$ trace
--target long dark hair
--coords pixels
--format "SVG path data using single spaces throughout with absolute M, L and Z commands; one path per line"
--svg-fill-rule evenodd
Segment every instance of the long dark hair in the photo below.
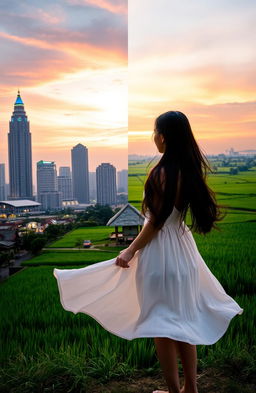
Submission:
M 145 216 L 148 209 L 154 218 L 152 223 L 155 228 L 161 229 L 165 221 L 172 211 L 174 207 L 178 177 L 180 172 L 180 195 L 182 202 L 182 207 L 179 209 L 180 213 L 180 225 L 185 218 L 189 208 L 190 210 L 192 224 L 189 229 L 202 234 L 210 232 L 212 228 L 219 229 L 214 223 L 223 219 L 225 215 L 221 214 L 220 208 L 226 206 L 217 204 L 214 191 L 210 189 L 206 183 L 207 171 L 213 172 L 207 159 L 200 149 L 193 135 L 189 121 L 183 113 L 178 111 L 169 111 L 157 117 L 155 121 L 155 132 L 162 134 L 165 144 L 165 150 L 160 160 L 152 169 L 145 183 L 144 190 L 144 197 L 142 202 L 141 211 Z M 161 183 L 161 173 L 164 173 L 164 188 Z M 157 203 L 154 201 L 157 197 Z

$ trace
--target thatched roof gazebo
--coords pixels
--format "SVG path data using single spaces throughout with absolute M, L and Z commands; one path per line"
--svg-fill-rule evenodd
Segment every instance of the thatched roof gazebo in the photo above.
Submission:
M 142 228 L 145 218 L 136 208 L 129 203 L 128 202 L 125 206 L 112 217 L 110 219 L 106 225 L 115 227 L 115 231 L 110 235 L 110 239 L 115 241 L 116 245 L 124 244 L 128 244 L 132 242 L 136 237 Z M 123 231 L 118 232 L 118 227 L 121 226 Z

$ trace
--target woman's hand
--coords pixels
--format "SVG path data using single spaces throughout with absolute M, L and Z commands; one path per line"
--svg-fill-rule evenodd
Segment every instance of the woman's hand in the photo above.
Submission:
M 125 249 L 121 251 L 119 255 L 116 259 L 116 265 L 125 268 L 129 268 L 128 262 L 132 259 L 135 253 L 128 247 L 128 248 Z

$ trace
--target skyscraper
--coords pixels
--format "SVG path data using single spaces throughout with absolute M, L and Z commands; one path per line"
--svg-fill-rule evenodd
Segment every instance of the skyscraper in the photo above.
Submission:
M 5 200 L 6 198 L 6 193 L 5 176 L 5 165 L 4 163 L 0 163 L 0 200 Z
M 90 200 L 92 201 L 96 200 L 96 172 L 89 172 L 89 186 L 90 196 Z
M 60 167 L 59 168 L 59 176 L 61 176 L 71 178 L 71 171 L 69 166 L 62 166 Z
M 54 161 L 46 161 L 40 160 L 42 161 L 37 162 L 37 194 L 38 202 L 42 204 L 43 209 L 48 210 L 53 210 L 61 208 L 62 203 L 62 193 L 58 191 L 57 184 L 57 176 L 56 165 Z
M 65 167 L 67 166 L 63 167 L 60 167 L 59 170 L 59 176 L 57 177 L 58 191 L 61 192 L 62 192 L 62 199 L 65 200 L 72 200 L 73 198 L 72 181 L 70 167 Z
M 112 165 L 108 163 L 101 163 L 96 169 L 96 174 L 97 196 L 97 203 L 103 205 L 105 204 L 114 205 L 117 203 L 116 192 L 116 168 Z
M 128 170 L 124 169 L 122 170 L 117 172 L 118 178 L 118 192 L 128 192 Z
M 80 203 L 90 203 L 89 194 L 89 179 L 88 156 L 88 150 L 85 146 L 81 144 L 77 144 L 76 146 L 72 148 L 71 152 L 72 168 L 73 194 L 74 198 Z
M 32 163 L 31 140 L 31 134 L 29 130 L 29 123 L 24 108 L 24 104 L 20 96 L 19 90 L 14 106 L 14 110 L 9 124 L 8 143 L 9 164 L 10 192 L 9 199 L 33 199 L 32 182 Z

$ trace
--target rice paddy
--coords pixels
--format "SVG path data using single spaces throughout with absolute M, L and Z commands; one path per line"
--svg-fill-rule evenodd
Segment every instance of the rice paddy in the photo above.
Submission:
M 1 312 L 0 331 L 1 341 L 0 345 L 1 373 L 0 391 L 17 393 L 52 392 L 87 392 L 91 377 L 103 382 L 115 378 L 133 375 L 137 369 L 150 373 L 159 368 L 152 338 L 146 338 L 129 341 L 121 339 L 106 331 L 91 317 L 80 313 L 76 315 L 63 309 L 60 303 L 56 280 L 52 274 L 54 267 L 75 268 L 110 259 L 118 255 L 118 248 L 102 247 L 101 251 L 97 250 L 64 250 L 74 247 L 79 239 L 90 239 L 96 244 L 105 244 L 112 229 L 111 227 L 88 227 L 72 231 L 51 245 L 39 255 L 24 263 L 27 267 L 22 271 L 14 275 L 0 285 L 0 308 Z M 229 205 L 226 217 L 219 225 L 220 231 L 213 231 L 205 236 L 193 234 L 199 250 L 208 267 L 221 283 L 228 294 L 233 297 L 244 310 L 243 314 L 232 319 L 226 333 L 216 344 L 208 346 L 198 346 L 199 371 L 214 364 L 220 367 L 228 365 L 252 382 L 255 374 L 256 300 L 255 276 L 256 270 L 255 264 L 256 246 L 255 238 L 256 224 L 255 216 L 256 210 L 255 201 L 256 167 L 249 171 L 238 175 L 213 174 L 209 176 L 209 184 L 216 192 L 218 202 Z M 129 202 L 139 209 L 141 202 L 146 169 L 144 164 L 129 166 Z M 57 246 L 63 250 L 54 250 Z

